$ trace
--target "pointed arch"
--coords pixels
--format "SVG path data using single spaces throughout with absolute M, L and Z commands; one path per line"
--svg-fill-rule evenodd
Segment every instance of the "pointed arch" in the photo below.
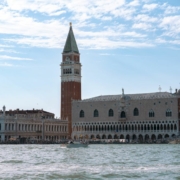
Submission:
M 120 117 L 122 118 L 126 118 L 126 114 L 125 111 L 122 111 Z
M 132 125 L 132 131 L 134 131 L 134 125 Z
M 135 123 L 135 131 L 137 131 L 137 125 Z
M 109 117 L 113 117 L 114 115 L 114 111 L 111 109 L 110 108 L 108 115 L 109 113 Z
M 160 130 L 163 130 L 163 125 L 161 123 Z
M 144 130 L 146 131 L 147 130 L 146 127 L 146 123 L 144 126 Z
M 171 117 L 172 115 L 172 111 L 169 109 L 167 109 L 166 112 L 166 117 Z
M 149 112 L 149 117 L 155 117 L 155 114 L 153 110 L 151 109 Z
M 124 139 L 124 135 L 121 134 L 120 137 L 120 139 Z
M 108 135 L 108 139 L 112 139 L 112 135 Z
M 173 124 L 171 124 L 171 131 L 173 131 Z
M 116 133 L 114 136 L 114 139 L 118 139 L 118 135 Z
M 79 116 L 81 118 L 83 118 L 85 115 L 83 110 L 81 110 Z
M 94 117 L 99 117 L 99 113 L 97 109 L 95 109 L 94 112 Z
M 164 124 L 164 130 L 166 130 L 166 124 Z
M 157 130 L 160 130 L 159 125 L 158 123 L 157 128 Z
M 133 112 L 134 117 L 135 116 L 139 116 L 139 112 L 138 108 L 135 108 Z

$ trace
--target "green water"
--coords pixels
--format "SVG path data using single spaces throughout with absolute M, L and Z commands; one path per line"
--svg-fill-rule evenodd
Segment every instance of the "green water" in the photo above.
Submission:
M 93 179 L 102 180 L 106 179 L 121 180 L 131 179 L 146 180 L 156 180 L 154 179 L 163 180 L 171 180 L 173 179 L 180 180 L 180 145 L 172 145 L 164 144 L 156 145 L 152 144 L 148 145 L 124 145 L 121 144 L 117 145 L 91 145 L 87 148 L 60 148 L 60 145 L 0 145 L 0 179 L 12 180 L 13 179 L 23 179 L 21 180 L 30 179 L 36 180 L 43 179 L 74 179 L 78 180 L 85 179 Z

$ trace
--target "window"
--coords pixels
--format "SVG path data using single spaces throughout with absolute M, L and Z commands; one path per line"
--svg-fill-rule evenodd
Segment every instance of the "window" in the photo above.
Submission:
M 72 69 L 63 69 L 63 74 L 71 74 L 72 73 Z
M 172 115 L 172 111 L 169 109 L 167 109 L 166 113 L 166 117 L 171 117 Z
M 84 117 L 84 111 L 82 109 L 80 112 L 80 116 L 81 118 Z
M 113 117 L 114 115 L 114 113 L 112 109 L 110 109 L 109 112 L 109 117 Z
M 149 117 L 155 117 L 155 114 L 153 110 L 150 110 L 149 115 Z
M 139 110 L 136 108 L 135 108 L 133 113 L 134 115 L 135 116 L 139 116 Z
M 125 112 L 123 110 L 121 113 L 121 117 L 120 115 L 121 118 L 125 118 L 126 116 Z
M 94 110 L 94 117 L 98 117 L 99 115 L 98 110 Z

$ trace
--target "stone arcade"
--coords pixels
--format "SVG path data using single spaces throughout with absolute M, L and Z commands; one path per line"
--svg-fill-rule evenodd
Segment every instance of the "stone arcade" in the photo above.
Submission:
M 151 140 L 161 139 L 175 136 L 179 135 L 179 113 L 178 106 L 179 94 L 173 94 L 165 92 L 155 92 L 157 93 L 139 94 L 128 94 L 116 95 L 100 96 L 80 101 L 73 101 L 72 104 L 73 129 L 72 138 L 76 139 L 83 138 L 91 139 L 95 138 L 100 139 L 123 139 L 144 141 Z

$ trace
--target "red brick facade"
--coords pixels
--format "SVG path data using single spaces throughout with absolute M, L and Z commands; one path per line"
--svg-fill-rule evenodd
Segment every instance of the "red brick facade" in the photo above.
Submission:
M 68 129 L 70 134 L 72 133 L 72 118 L 71 120 L 72 115 L 71 112 L 72 106 L 71 104 L 72 100 L 81 100 L 81 83 L 79 82 L 61 82 L 61 118 L 63 119 L 68 118 L 69 124 L 69 125 Z

